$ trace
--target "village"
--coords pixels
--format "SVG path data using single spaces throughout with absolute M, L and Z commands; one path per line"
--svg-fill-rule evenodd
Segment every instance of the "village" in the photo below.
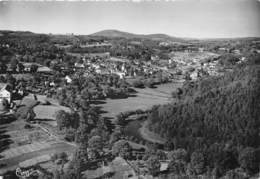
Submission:
M 145 121 L 152 106 L 159 103 L 164 104 L 174 101 L 173 95 L 183 83 L 213 76 L 221 76 L 227 71 L 233 70 L 231 66 L 221 61 L 224 57 L 232 64 L 246 63 L 247 57 L 239 49 L 228 50 L 224 47 L 213 50 L 201 47 L 203 45 L 187 45 L 165 42 L 158 42 L 155 51 L 150 53 L 147 49 L 138 54 L 141 42 L 127 44 L 127 49 L 131 48 L 135 50 L 131 55 L 122 55 L 125 48 L 120 49 L 122 54 L 118 55 L 113 54 L 114 41 L 94 42 L 89 43 L 77 41 L 77 45 L 69 44 L 48 42 L 52 47 L 48 52 L 44 46 L 46 54 L 28 55 L 18 51 L 14 54 L 4 56 L 11 60 L 7 63 L 1 60 L 0 79 L 0 108 L 1 126 L 5 130 L 1 145 L 0 174 L 21 169 L 25 172 L 34 166 L 36 172 L 29 175 L 61 175 L 66 171 L 72 174 L 80 170 L 80 174 L 88 178 L 151 178 L 155 175 L 167 173 L 172 160 L 177 154 L 186 155 L 186 151 L 180 150 L 169 151 L 163 138 L 145 128 Z M 16 48 L 17 42 L 10 43 L 7 38 L 0 46 L 2 51 L 8 54 L 10 50 Z M 120 111 L 115 113 L 115 107 Z M 74 52 L 83 50 L 87 52 Z M 256 43 L 252 42 L 257 49 Z M 127 107 L 123 108 L 124 102 Z M 23 171 L 19 170 L 21 176 Z M 57 52 L 52 52 L 54 48 Z M 44 56 L 49 56 L 45 60 Z M 259 53 L 256 49 L 255 53 Z

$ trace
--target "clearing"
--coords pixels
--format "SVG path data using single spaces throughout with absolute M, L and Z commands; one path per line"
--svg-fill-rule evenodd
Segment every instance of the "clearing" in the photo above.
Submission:
M 139 109 L 145 110 L 150 108 L 155 105 L 159 104 L 163 104 L 172 102 L 171 93 L 183 84 L 180 83 L 168 83 L 166 84 L 158 85 L 157 88 L 146 88 L 142 89 L 136 88 L 135 89 L 137 92 L 134 97 L 129 97 L 125 99 L 106 99 L 104 104 L 97 105 L 101 107 L 104 112 L 101 116 L 108 118 L 113 122 L 116 115 L 120 113 L 120 112 L 131 111 Z

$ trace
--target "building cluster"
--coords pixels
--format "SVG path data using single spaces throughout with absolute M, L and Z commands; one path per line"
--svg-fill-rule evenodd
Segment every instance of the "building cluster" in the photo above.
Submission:
M 176 73 L 177 74 L 183 75 L 183 78 L 186 78 L 187 74 L 192 80 L 196 80 L 200 77 L 207 75 L 215 76 L 220 75 L 219 70 L 218 63 L 218 59 L 219 55 L 212 53 L 209 52 L 197 53 L 177 52 L 175 52 L 170 55 L 171 57 L 169 60 L 169 65 L 170 65 L 174 64 Z
M 106 53 L 101 53 L 101 57 L 100 54 L 90 54 L 82 56 L 81 55 L 82 61 L 80 62 L 76 62 L 74 65 L 75 69 L 84 69 L 86 73 L 97 72 L 95 73 L 107 75 L 108 74 L 114 74 L 118 75 L 121 79 L 125 78 L 129 78 L 139 76 L 147 76 L 152 75 L 159 71 L 159 70 L 151 65 L 151 63 L 141 62 L 139 61 L 141 60 L 134 60 L 130 61 L 126 58 L 120 57 L 112 57 Z
M 102 42 L 94 42 L 88 43 L 90 42 L 86 43 L 81 43 L 80 46 L 82 48 L 91 48 L 95 47 L 93 48 L 98 47 L 112 47 L 112 44 L 106 41 Z

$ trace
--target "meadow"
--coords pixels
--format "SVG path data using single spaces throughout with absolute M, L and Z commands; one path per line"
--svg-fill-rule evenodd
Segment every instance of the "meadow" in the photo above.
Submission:
M 104 112 L 102 115 L 104 117 L 110 118 L 112 122 L 114 122 L 115 116 L 121 112 L 130 111 L 136 110 L 139 109 L 145 110 L 150 108 L 155 105 L 159 104 L 163 104 L 172 102 L 171 93 L 183 84 L 180 83 L 169 83 L 165 84 L 157 85 L 156 88 L 146 88 L 142 89 L 136 88 L 134 89 L 138 92 L 132 96 L 125 99 L 107 99 L 106 98 L 105 103 L 97 105 L 100 106 Z

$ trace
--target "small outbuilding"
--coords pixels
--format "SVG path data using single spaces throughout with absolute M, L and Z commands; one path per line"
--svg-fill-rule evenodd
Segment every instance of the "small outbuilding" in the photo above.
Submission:
M 12 93 L 10 85 L 9 85 L 5 83 L 0 83 L 0 99 L 6 99 L 10 105 L 11 101 Z

